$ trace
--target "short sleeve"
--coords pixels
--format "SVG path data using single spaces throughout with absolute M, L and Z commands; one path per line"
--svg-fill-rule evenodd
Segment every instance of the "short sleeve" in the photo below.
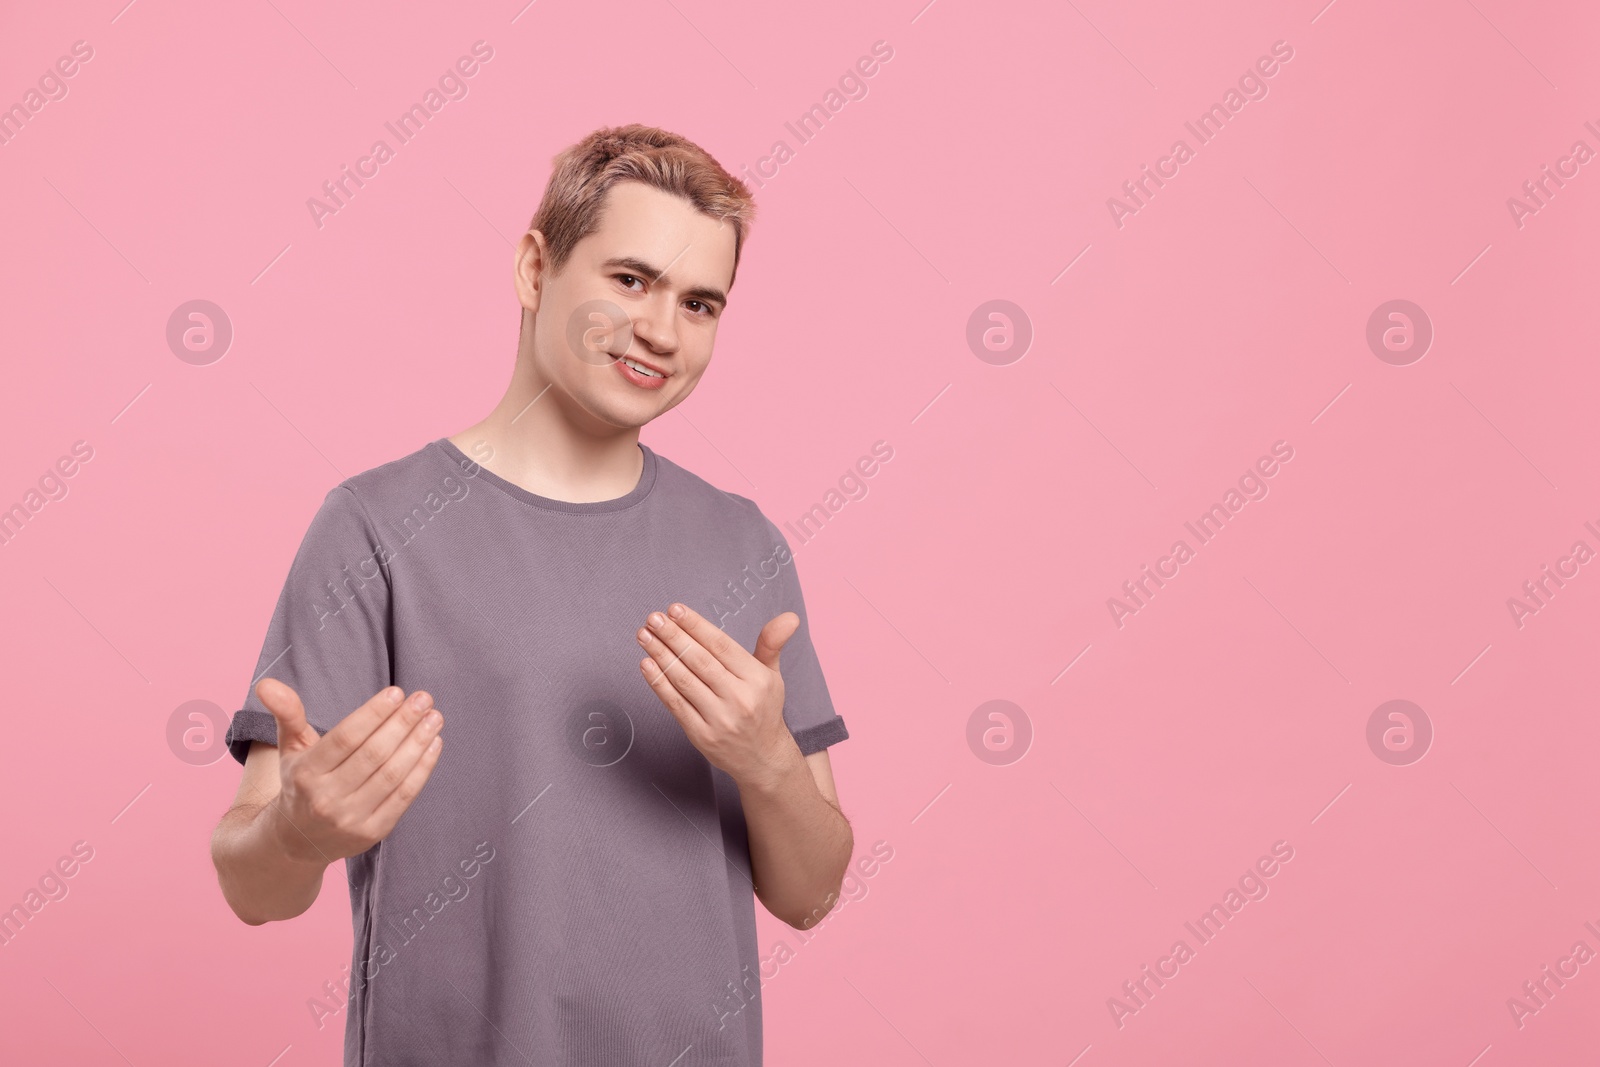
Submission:
M 255 684 L 263 677 L 273 677 L 295 689 L 305 708 L 308 722 L 322 735 L 391 682 L 390 627 L 390 578 L 387 553 L 353 491 L 342 484 L 331 489 L 309 525 L 280 593 L 244 702 L 234 714 L 224 741 L 231 755 L 242 764 L 248 756 L 251 740 L 277 745 L 277 723 L 254 693 Z
M 780 652 L 779 662 L 785 690 L 784 719 L 802 754 L 811 755 L 849 737 L 845 722 L 835 710 L 812 638 L 795 560 L 781 531 L 763 516 L 776 551 L 772 561 L 779 565 L 780 596 L 783 610 L 794 611 L 800 618 L 800 626 Z

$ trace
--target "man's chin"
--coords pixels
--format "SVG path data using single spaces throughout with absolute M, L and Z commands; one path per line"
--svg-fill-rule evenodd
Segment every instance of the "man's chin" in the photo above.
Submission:
M 580 405 L 594 420 L 607 426 L 620 430 L 641 428 L 677 404 L 678 397 L 666 398 L 657 393 L 641 396 L 620 398 L 613 396 L 585 398 Z

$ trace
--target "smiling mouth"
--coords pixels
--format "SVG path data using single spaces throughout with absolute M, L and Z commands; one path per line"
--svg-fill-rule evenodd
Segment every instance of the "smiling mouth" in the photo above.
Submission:
M 667 376 L 666 372 L 657 370 L 630 357 L 624 356 L 612 357 L 645 377 L 660 379 Z

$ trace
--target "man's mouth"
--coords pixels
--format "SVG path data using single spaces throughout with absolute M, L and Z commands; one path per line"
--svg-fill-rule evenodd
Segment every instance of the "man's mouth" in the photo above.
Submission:
M 637 372 L 647 377 L 656 378 L 663 378 L 667 376 L 666 372 L 627 356 L 621 356 L 616 358 Z
M 629 356 L 621 356 L 612 358 L 619 375 L 634 387 L 649 390 L 658 390 L 664 388 L 668 372 L 651 366 Z

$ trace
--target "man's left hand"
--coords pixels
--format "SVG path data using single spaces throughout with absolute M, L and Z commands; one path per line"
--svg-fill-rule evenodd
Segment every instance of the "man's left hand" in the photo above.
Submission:
M 685 605 L 674 602 L 665 613 L 651 612 L 637 638 L 650 657 L 640 662 L 643 677 L 678 722 L 693 745 L 713 764 L 742 784 L 757 784 L 781 774 L 787 762 L 804 760 L 783 718 L 784 686 L 779 667 L 779 652 L 800 626 L 798 614 L 788 611 L 768 621 L 759 635 L 753 655 L 728 634 Z

